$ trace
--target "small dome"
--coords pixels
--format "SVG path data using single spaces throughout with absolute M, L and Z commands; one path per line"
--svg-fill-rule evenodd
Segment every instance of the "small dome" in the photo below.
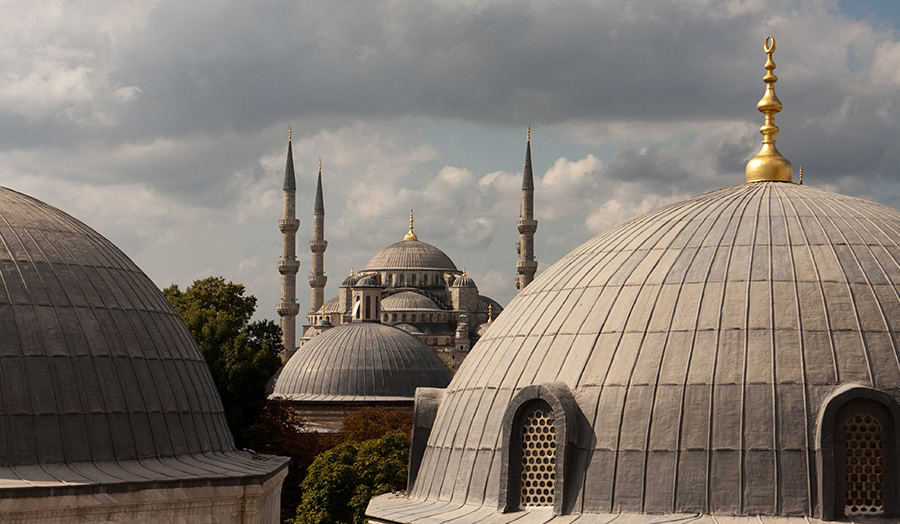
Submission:
M 359 279 L 357 276 L 351 273 L 351 274 L 344 278 L 340 284 L 340 287 L 352 287 L 356 284 Z
M 477 298 L 477 313 L 491 313 L 494 319 L 505 309 L 496 301 L 489 297 L 480 294 Z
M 397 311 L 424 310 L 432 311 L 441 309 L 433 300 L 426 296 L 412 291 L 405 291 L 388 296 L 381 301 L 382 310 L 386 312 Z
M 456 271 L 455 265 L 445 253 L 433 245 L 417 240 L 405 240 L 391 245 L 387 247 L 373 257 L 366 266 L 366 271 L 400 270 L 423 270 Z
M 369 322 L 353 322 L 334 327 L 315 337 L 298 349 L 281 371 L 274 385 L 272 396 L 298 401 L 310 400 L 323 401 L 397 399 L 412 399 L 417 387 L 445 387 L 451 379 L 449 371 L 432 349 L 417 338 L 404 331 L 384 324 Z
M 460 288 L 472 288 L 477 287 L 474 280 L 466 274 L 464 273 L 452 282 L 451 287 Z
M 323 304 L 322 309 L 322 313 L 328 315 L 326 314 L 340 313 L 340 302 L 339 297 L 333 297 L 327 301 Z
M 357 283 L 352 287 L 356 288 L 369 287 L 382 287 L 378 283 L 376 279 L 373 275 L 368 275 L 358 279 Z
M 415 326 L 411 324 L 405 323 L 395 325 L 395 327 L 402 330 L 414 335 L 419 335 L 424 334 L 420 329 Z

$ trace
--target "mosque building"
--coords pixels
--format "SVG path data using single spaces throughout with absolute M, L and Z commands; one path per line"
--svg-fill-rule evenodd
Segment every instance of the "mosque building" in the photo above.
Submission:
M 311 290 L 311 304 L 300 345 L 305 345 L 322 333 L 360 317 L 374 306 L 379 310 L 376 321 L 405 330 L 432 348 L 451 369 L 457 369 L 473 345 L 504 308 L 497 302 L 479 293 L 477 284 L 440 249 L 419 239 L 414 229 L 414 216 L 411 210 L 408 231 L 401 241 L 391 244 L 375 255 L 360 272 L 351 271 L 340 284 L 338 296 L 325 301 L 324 290 L 327 280 L 324 270 L 324 255 L 327 245 L 324 235 L 325 212 L 320 161 L 314 209 L 313 239 L 309 243 L 312 254 L 312 267 L 309 279 Z M 279 267 L 282 277 L 282 298 L 278 306 L 284 334 L 285 361 L 289 360 L 296 348 L 295 319 L 300 307 L 296 304 L 296 274 L 300 264 L 296 260 L 296 187 L 291 145 L 289 140 L 284 186 L 284 214 L 278 225 L 283 233 L 282 252 Z M 521 212 L 517 225 L 521 237 L 516 244 L 518 253 L 516 285 L 520 290 L 533 280 L 537 267 L 534 257 L 534 234 L 537 228 L 533 202 L 534 191 L 529 127 L 526 143 L 526 154 L 523 175 Z M 362 282 L 378 290 L 372 297 L 373 304 L 362 303 Z
M 156 285 L 116 246 L 82 223 L 59 210 L 15 191 L 0 187 L 0 469 L 0 522 L 51 524 L 67 522 L 275 524 L 280 521 L 280 494 L 289 459 L 236 450 L 209 367 L 190 333 Z
M 823 520 L 897 522 L 900 508 L 900 210 L 795 183 L 791 163 L 776 149 L 774 115 L 783 108 L 774 91 L 774 39 L 766 39 L 765 92 L 757 107 L 765 116 L 762 150 L 746 165 L 746 182 L 707 193 L 643 214 L 591 239 L 547 269 L 517 295 L 473 349 L 447 387 L 417 390 L 408 491 L 374 497 L 366 512 L 371 523 L 611 523 L 689 522 L 744 524 L 806 524 Z

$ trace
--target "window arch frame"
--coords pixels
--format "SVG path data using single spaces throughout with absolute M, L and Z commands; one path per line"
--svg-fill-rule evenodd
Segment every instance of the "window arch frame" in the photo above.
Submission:
M 503 512 L 520 511 L 521 475 L 523 417 L 535 403 L 545 403 L 549 408 L 549 415 L 554 425 L 556 444 L 554 491 L 552 511 L 554 515 L 562 515 L 570 511 L 578 489 L 566 489 L 566 479 L 569 475 L 568 466 L 575 451 L 579 425 L 578 420 L 579 409 L 567 385 L 562 382 L 540 384 L 523 387 L 510 401 L 503 416 L 502 429 L 501 470 L 499 496 L 499 509 Z M 567 494 L 573 501 L 566 500 Z
M 871 388 L 853 385 L 840 387 L 824 402 L 819 417 L 816 438 L 816 449 L 819 503 L 819 517 L 823 520 L 841 520 L 846 518 L 843 512 L 843 479 L 838 473 L 839 467 L 843 467 L 843 456 L 838 456 L 841 436 L 837 435 L 838 425 L 854 412 L 875 415 L 881 425 L 883 446 L 882 450 L 884 477 L 883 483 L 884 499 L 884 514 L 873 518 L 893 519 L 900 515 L 900 484 L 898 480 L 898 444 L 900 440 L 898 432 L 898 421 L 900 421 L 900 404 L 888 393 Z M 848 409 L 855 410 L 848 413 Z

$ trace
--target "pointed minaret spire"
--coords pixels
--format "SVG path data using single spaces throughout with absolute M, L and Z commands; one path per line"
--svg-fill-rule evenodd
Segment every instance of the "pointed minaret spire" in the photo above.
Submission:
M 276 308 L 281 320 L 283 352 L 282 359 L 285 363 L 296 350 L 296 317 L 299 311 L 299 306 L 296 301 L 296 277 L 300 264 L 296 257 L 296 233 L 299 228 L 299 222 L 296 218 L 296 186 L 292 150 L 291 130 L 289 126 L 289 137 L 283 189 L 283 216 L 279 223 L 279 228 L 282 233 L 282 252 L 278 264 L 278 269 L 281 276 L 281 299 Z
M 517 227 L 520 234 L 520 238 L 516 245 L 518 255 L 516 285 L 520 291 L 528 285 L 533 279 L 538 265 L 534 258 L 534 236 L 538 223 L 534 218 L 534 189 L 530 141 L 530 126 L 528 126 L 526 138 L 526 153 L 523 173 L 522 196 L 519 220 L 517 222 Z
M 324 230 L 325 214 L 322 184 L 322 163 L 320 157 L 318 168 L 319 168 L 314 210 L 314 221 L 313 238 L 309 243 L 312 254 L 312 269 L 309 278 L 309 284 L 312 289 L 310 315 L 316 314 L 324 303 L 324 290 L 327 280 L 324 271 L 324 253 L 327 247 L 327 242 L 324 238 Z

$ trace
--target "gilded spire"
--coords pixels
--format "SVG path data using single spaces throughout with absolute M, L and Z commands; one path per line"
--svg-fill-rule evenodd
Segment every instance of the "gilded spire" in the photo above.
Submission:
M 417 236 L 414 232 L 413 227 L 414 222 L 413 215 L 413 210 L 410 211 L 409 229 L 408 233 L 404 236 L 404 241 L 416 241 L 418 240 Z
M 292 130 L 290 124 L 289 127 L 289 143 L 292 139 Z
M 462 277 L 466 277 L 467 275 L 466 267 L 465 266 L 462 273 Z
M 770 36 L 766 39 L 764 49 L 767 55 L 767 61 L 765 65 L 767 72 L 763 79 L 766 84 L 765 94 L 757 104 L 757 109 L 765 115 L 765 121 L 760 131 L 764 138 L 761 150 L 747 163 L 746 170 L 746 182 L 769 181 L 776 181 L 793 182 L 793 176 L 791 162 L 779 153 L 776 147 L 775 135 L 779 133 L 779 129 L 774 123 L 774 115 L 784 109 L 774 90 L 774 84 L 778 78 L 772 73 L 776 66 L 772 58 L 773 53 L 776 47 L 774 38 Z
M 489 303 L 488 308 L 488 318 L 487 323 L 490 324 L 493 322 L 492 306 L 493 305 Z

